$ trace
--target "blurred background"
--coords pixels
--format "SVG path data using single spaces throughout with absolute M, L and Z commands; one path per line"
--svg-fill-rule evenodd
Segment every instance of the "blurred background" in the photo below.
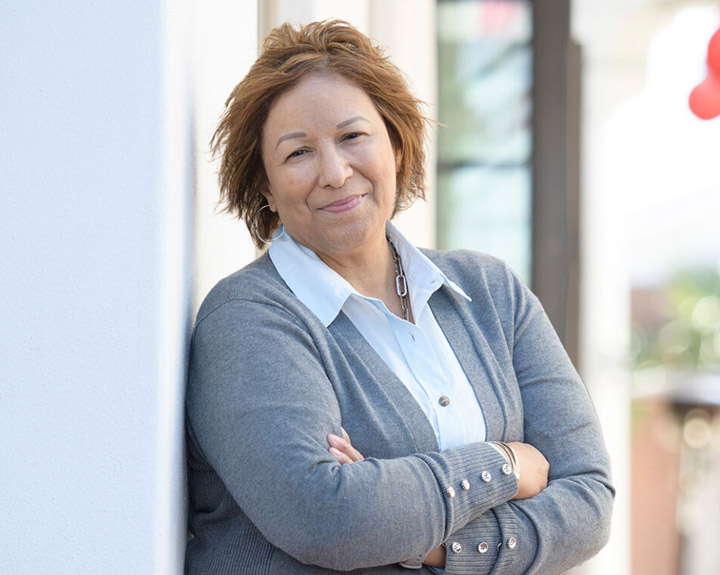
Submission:
M 258 256 L 243 225 L 218 211 L 216 170 L 207 146 L 228 95 L 254 60 L 265 34 L 276 24 L 342 17 L 384 46 L 438 122 L 429 145 L 430 196 L 397 218 L 399 227 L 418 245 L 446 249 L 463 247 L 491 253 L 507 260 L 539 296 L 590 391 L 604 426 L 618 491 L 611 543 L 596 558 L 574 570 L 573 575 L 719 575 L 720 563 L 720 119 L 700 120 L 689 110 L 688 95 L 705 77 L 708 42 L 720 25 L 720 3 L 700 0 L 133 0 L 120 4 L 0 0 L 0 244 L 2 251 L 0 321 L 0 502 L 10 528 L 0 540 L 0 573 L 181 573 L 185 535 L 182 406 L 187 337 L 195 310 L 215 282 Z

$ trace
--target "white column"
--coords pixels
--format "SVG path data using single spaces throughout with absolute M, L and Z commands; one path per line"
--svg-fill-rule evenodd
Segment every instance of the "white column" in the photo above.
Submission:
M 185 25 L 187 12 L 186 2 L 129 1 L 120 3 L 54 2 L 0 0 L 0 153 L 2 270 L 0 274 L 0 487 L 4 529 L 0 542 L 0 573 L 16 574 L 181 573 L 185 538 L 182 438 L 182 391 L 188 312 L 188 205 L 191 194 L 190 127 Z
M 250 0 L 205 0 L 193 3 L 194 41 L 194 65 L 196 165 L 196 181 L 194 251 L 195 268 L 194 272 L 193 303 L 195 309 L 207 293 L 218 281 L 256 258 L 256 251 L 244 222 L 226 213 L 218 206 L 219 194 L 217 179 L 218 162 L 213 160 L 210 151 L 210 142 L 225 107 L 225 102 L 235 85 L 241 81 L 257 56 L 258 38 L 258 19 L 257 2 Z
M 386 49 L 389 57 L 406 75 L 414 95 L 428 105 L 424 112 L 431 119 L 438 119 L 436 4 L 435 0 L 370 0 L 370 36 Z M 419 200 L 410 208 L 397 216 L 395 223 L 414 245 L 435 249 L 437 240 L 437 201 L 436 163 L 437 127 L 429 131 L 430 136 L 426 149 L 426 186 L 426 201 Z
M 362 32 L 367 34 L 368 18 L 368 0 L 269 0 L 277 7 L 275 15 L 276 21 L 270 23 L 273 27 L 287 21 L 295 25 L 326 19 L 340 19 L 350 22 Z
M 573 571 L 573 575 L 628 575 L 631 571 L 630 481 L 631 477 L 630 446 L 631 441 L 629 352 L 630 306 L 629 298 L 630 282 L 629 255 L 627 249 L 627 198 L 613 177 L 613 142 L 610 123 L 619 106 L 641 88 L 644 81 L 646 36 L 652 27 L 648 22 L 653 6 L 637 6 L 632 9 L 620 3 L 601 5 L 590 0 L 573 0 L 573 37 L 582 45 L 583 86 L 581 214 L 582 246 L 581 311 L 581 374 L 594 400 L 610 454 L 613 479 L 617 492 L 609 543 L 595 558 Z

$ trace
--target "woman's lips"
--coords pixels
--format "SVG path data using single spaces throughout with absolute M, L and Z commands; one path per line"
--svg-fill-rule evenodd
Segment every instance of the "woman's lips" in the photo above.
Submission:
M 323 207 L 322 210 L 332 213 L 341 213 L 352 210 L 360 204 L 364 197 L 364 194 L 359 194 L 338 200 Z

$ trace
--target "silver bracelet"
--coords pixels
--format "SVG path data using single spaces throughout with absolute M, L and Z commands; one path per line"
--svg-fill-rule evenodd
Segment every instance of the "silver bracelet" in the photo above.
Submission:
M 500 448 L 505 455 L 510 464 L 512 470 L 517 480 L 521 479 L 520 478 L 520 468 L 518 459 L 516 454 L 513 448 L 508 444 L 504 442 L 492 441 L 488 442 Z

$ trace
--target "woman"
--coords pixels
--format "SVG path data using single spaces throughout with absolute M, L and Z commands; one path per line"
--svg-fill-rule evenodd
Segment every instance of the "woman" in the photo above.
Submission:
M 606 541 L 613 494 L 604 445 L 592 405 L 537 300 L 504 264 L 488 256 L 467 252 L 418 251 L 387 221 L 424 192 L 424 118 L 398 70 L 365 37 L 344 22 L 313 23 L 297 30 L 286 24 L 271 33 L 257 62 L 231 95 L 214 140 L 214 150 L 222 155 L 220 183 L 227 207 L 244 219 L 260 246 L 272 240 L 268 253 L 217 285 L 201 306 L 193 336 L 187 402 L 188 453 L 192 539 L 187 548 L 186 571 L 192 574 L 326 574 L 352 570 L 365 574 L 422 573 L 560 573 L 594 554 Z

